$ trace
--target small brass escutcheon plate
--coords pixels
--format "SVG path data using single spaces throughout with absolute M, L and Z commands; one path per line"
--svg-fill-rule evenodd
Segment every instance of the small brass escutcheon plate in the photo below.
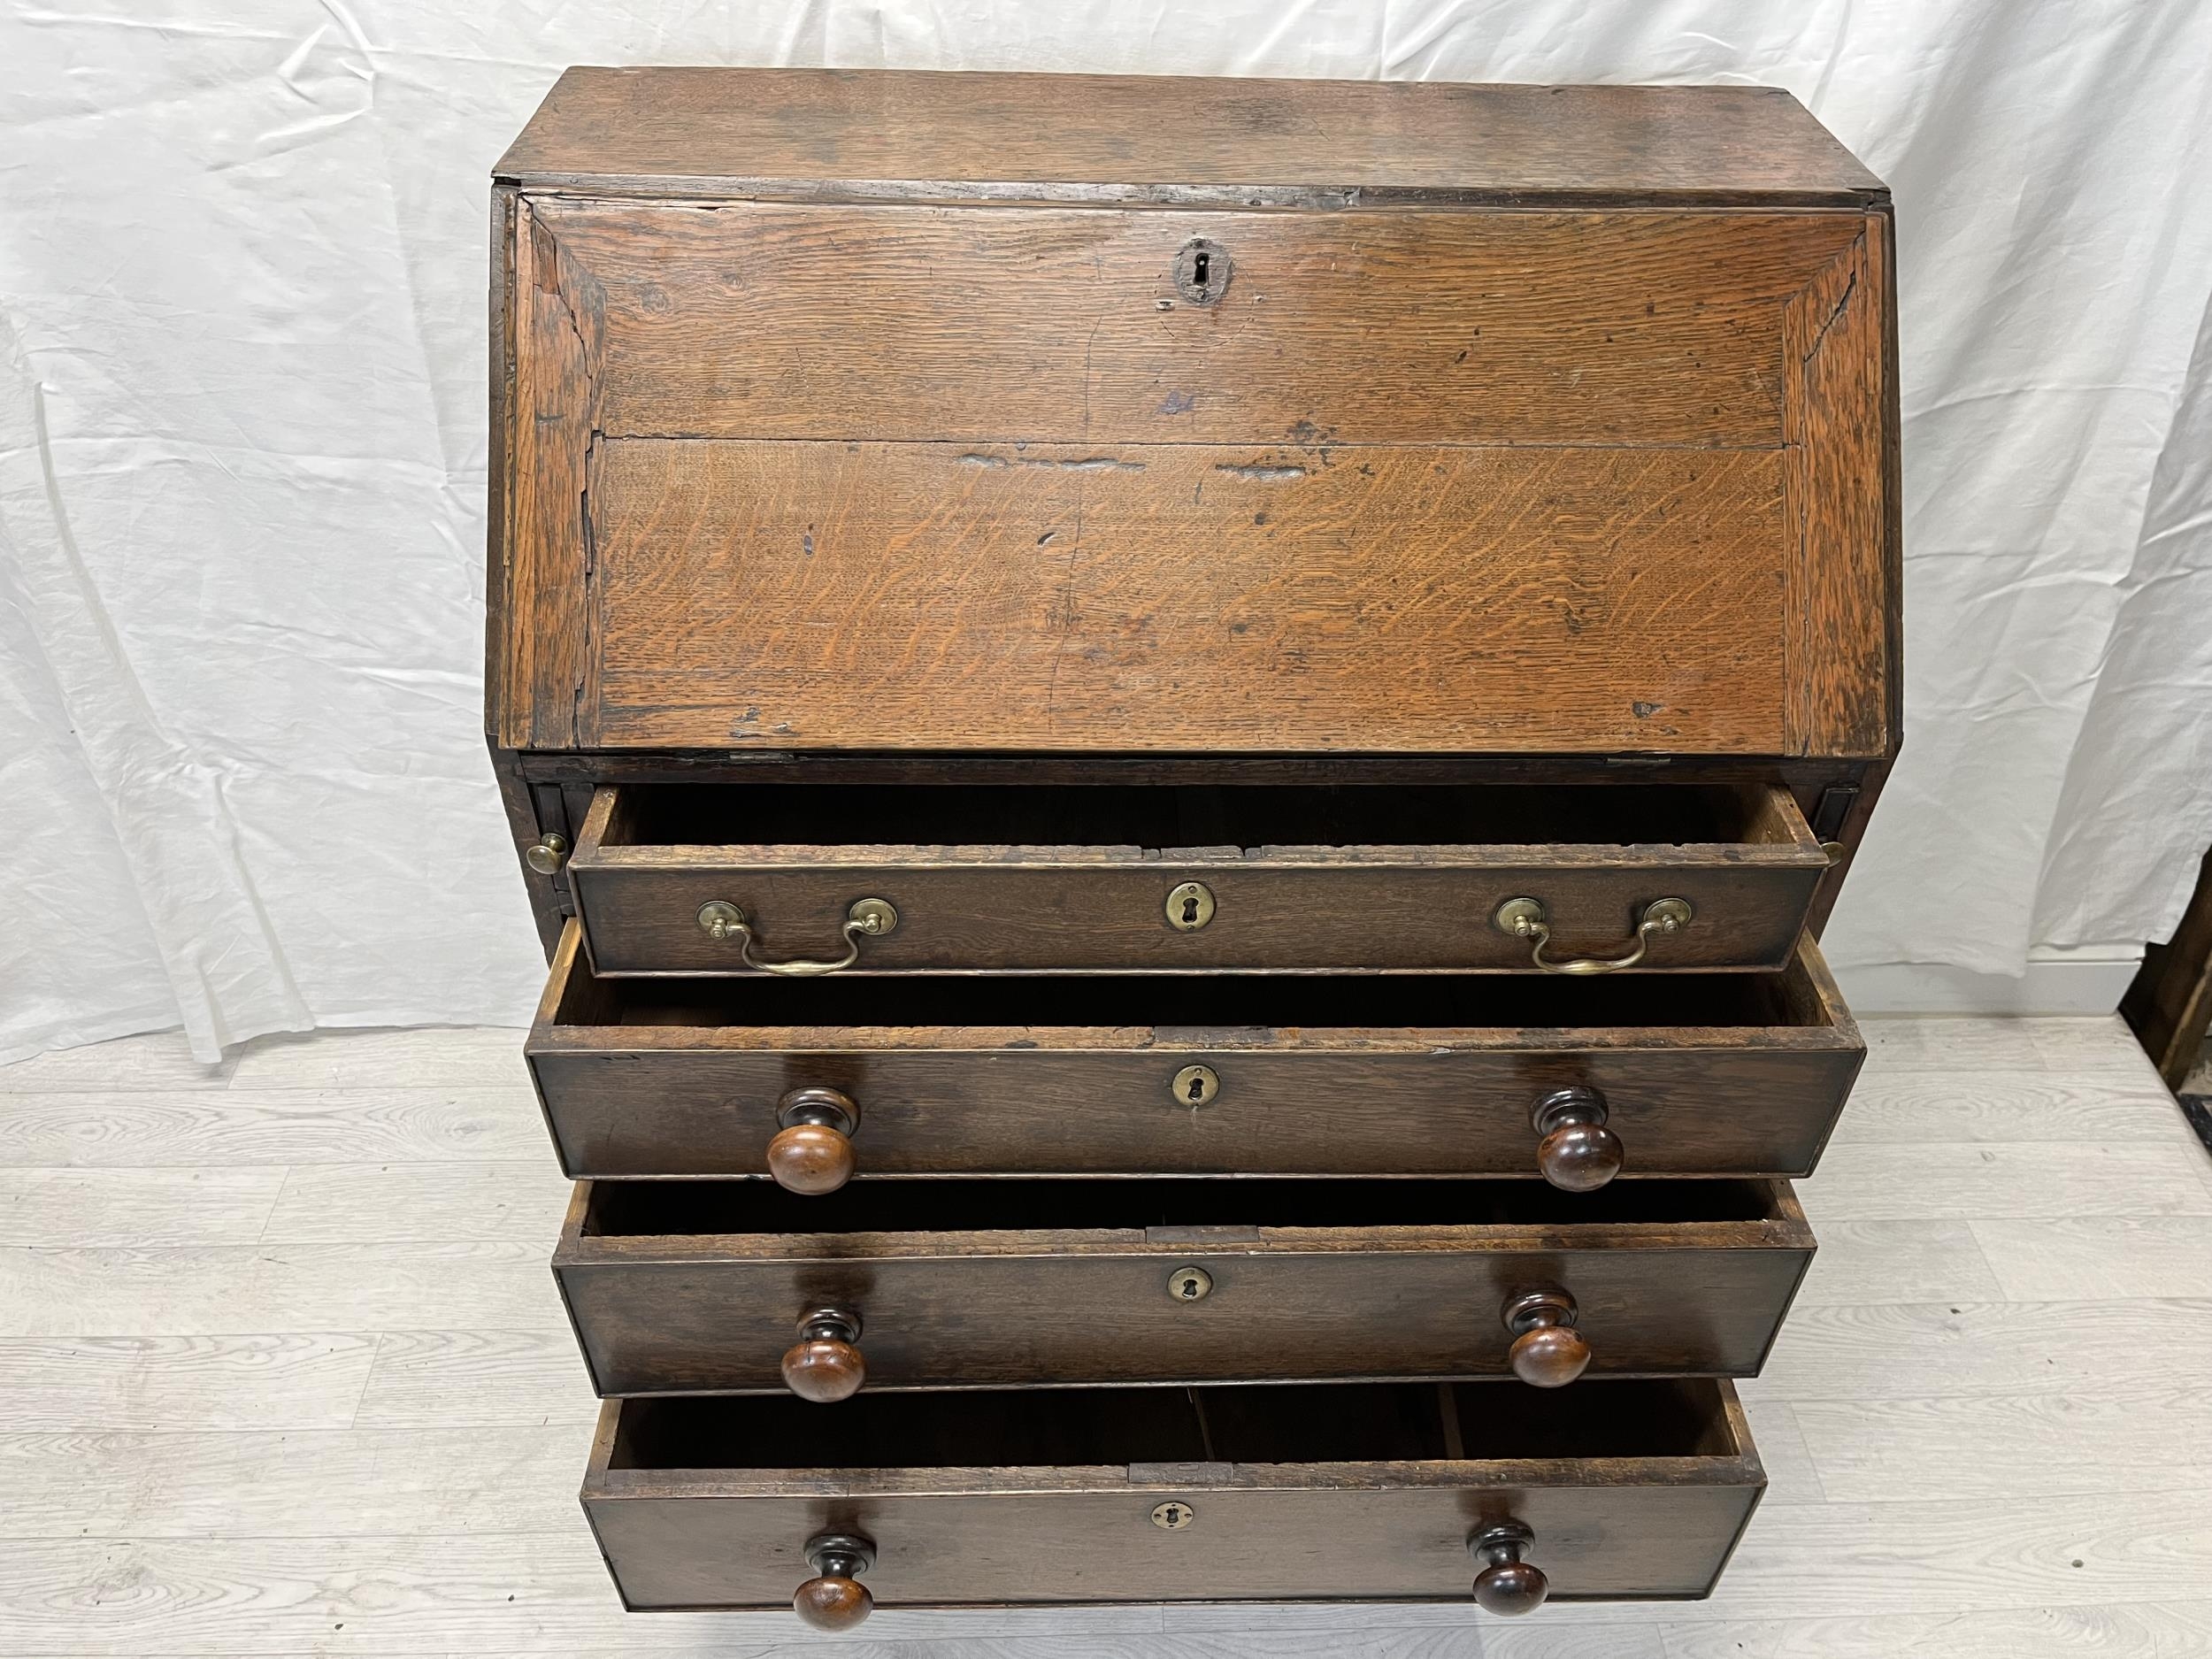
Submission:
M 1211 1275 L 1202 1267 L 1189 1265 L 1177 1269 L 1168 1277 L 1167 1286 L 1171 1297 L 1179 1302 L 1194 1302 L 1202 1300 L 1210 1294 L 1213 1285 Z
M 1184 1066 L 1175 1073 L 1171 1080 L 1170 1091 L 1171 1097 L 1179 1104 L 1196 1106 L 1210 1103 L 1220 1090 L 1220 1076 L 1211 1068 L 1202 1064 Z
M 1187 881 L 1175 886 L 1168 894 L 1164 909 L 1168 923 L 1178 931 L 1194 932 L 1206 926 L 1215 915 L 1216 902 L 1211 890 L 1202 882 Z
M 1168 1501 L 1156 1505 L 1151 1512 L 1151 1524 L 1164 1530 L 1181 1530 L 1190 1525 L 1194 1518 L 1194 1510 L 1189 1504 L 1177 1501 Z

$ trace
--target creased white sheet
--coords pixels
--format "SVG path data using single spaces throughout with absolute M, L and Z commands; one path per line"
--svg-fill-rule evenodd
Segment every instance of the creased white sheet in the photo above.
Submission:
M 1528 81 L 1757 81 L 1788 86 L 1893 185 L 1899 201 L 1908 504 L 1908 747 L 1829 938 L 1839 962 L 1925 961 L 2016 974 L 2031 946 L 2163 937 L 2212 832 L 2212 8 L 2193 4 L 1706 0 L 1261 0 L 726 4 L 606 0 L 590 8 L 420 0 L 148 0 L 100 6 L 0 3 L 0 807 L 10 833 L 0 928 L 0 1056 L 180 1023 L 203 1056 L 253 1033 L 324 1024 L 521 1021 L 541 972 L 479 733 L 488 166 L 566 63 L 736 62 Z

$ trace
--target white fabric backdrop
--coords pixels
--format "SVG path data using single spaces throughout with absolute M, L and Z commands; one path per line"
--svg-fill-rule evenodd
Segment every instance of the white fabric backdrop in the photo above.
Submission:
M 2179 0 L 821 0 L 792 5 L 605 0 L 590 6 L 452 0 L 0 0 L 0 810 L 8 824 L 0 902 L 0 1056 L 181 1022 L 202 1056 L 254 1033 L 325 1024 L 521 1021 L 541 972 L 479 733 L 488 167 L 567 63 L 734 62 L 1554 81 L 1755 81 L 1788 86 L 1894 188 L 1901 220 L 1908 548 L 1908 746 L 1830 939 L 1839 962 L 1924 961 L 2017 974 L 2030 946 L 2164 937 L 2212 825 L 2212 6 Z

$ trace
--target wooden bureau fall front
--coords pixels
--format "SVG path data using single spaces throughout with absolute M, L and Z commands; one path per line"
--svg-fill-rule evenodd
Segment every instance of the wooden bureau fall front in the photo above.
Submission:
M 1812 1171 L 1864 1052 L 1815 941 L 1898 744 L 1900 684 L 1893 225 L 1886 191 L 1784 92 L 1752 88 L 1552 88 L 657 67 L 570 70 L 495 171 L 488 735 L 552 972 L 526 1053 L 573 1202 L 553 1262 L 603 1412 L 582 1502 L 626 1604 L 641 1609 L 790 1607 L 830 1628 L 884 1605 L 1468 1597 L 1501 1614 L 1560 1600 L 1707 1594 L 1765 1485 L 1730 1378 L 1757 1372 L 1815 1248 L 1788 1182 Z

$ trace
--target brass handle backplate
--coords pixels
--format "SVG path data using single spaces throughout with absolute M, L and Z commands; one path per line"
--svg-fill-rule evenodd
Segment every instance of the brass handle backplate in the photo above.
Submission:
M 1632 968 L 1643 961 L 1655 938 L 1679 933 L 1690 924 L 1695 912 L 1688 901 L 1677 897 L 1660 898 L 1645 906 L 1637 927 L 1635 948 L 1625 956 L 1611 958 L 1579 958 L 1564 961 L 1548 960 L 1544 953 L 1551 935 L 1544 904 L 1535 898 L 1524 896 L 1509 899 L 1494 913 L 1494 925 L 1502 933 L 1531 942 L 1532 964 L 1547 972 L 1571 975 L 1592 975 Z
M 698 926 L 710 938 L 718 941 L 737 941 L 741 963 L 757 971 L 789 976 L 811 976 L 833 972 L 853 966 L 859 959 L 861 939 L 886 936 L 898 926 L 898 913 L 887 901 L 871 896 L 854 902 L 841 929 L 847 946 L 844 956 L 833 961 L 795 959 L 776 962 L 763 961 L 753 955 L 756 929 L 739 906 L 724 900 L 710 901 L 697 913 Z

